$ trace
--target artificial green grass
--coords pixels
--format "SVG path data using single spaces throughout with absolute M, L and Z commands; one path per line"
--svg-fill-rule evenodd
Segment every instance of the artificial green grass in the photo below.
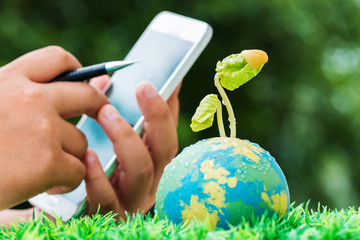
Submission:
M 20 223 L 14 224 L 9 227 L 2 226 L 0 232 L 0 239 L 34 239 L 38 240 L 45 239 L 217 239 L 318 239 L 360 239 L 360 217 L 359 210 L 352 207 L 342 210 L 330 210 L 320 205 L 316 211 L 308 210 L 308 204 L 301 204 L 295 207 L 293 203 L 288 213 L 284 217 L 270 216 L 265 215 L 250 222 L 245 221 L 237 226 L 232 226 L 227 230 L 221 229 L 211 230 L 203 223 L 199 222 L 195 222 L 185 225 L 176 225 L 166 220 L 160 220 L 155 214 L 155 217 L 137 215 L 124 222 L 119 224 L 114 220 L 113 215 L 109 214 L 103 216 L 98 214 L 92 217 L 86 217 L 72 220 L 66 223 L 59 221 L 56 224 L 44 217 L 40 220 L 34 220 L 30 222 Z

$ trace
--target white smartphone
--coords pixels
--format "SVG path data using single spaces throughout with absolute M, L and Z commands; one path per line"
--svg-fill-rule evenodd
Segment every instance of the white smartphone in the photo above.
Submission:
M 194 19 L 173 13 L 165 11 L 160 13 L 154 18 L 128 54 L 125 59 L 140 61 L 139 62 L 114 73 L 107 89 L 106 93 L 111 103 L 118 109 L 120 113 L 133 127 L 134 131 L 140 134 L 142 130 L 143 119 L 136 100 L 135 93 L 135 89 L 138 84 L 143 81 L 150 81 L 158 90 L 160 95 L 167 100 L 204 49 L 210 40 L 212 35 L 212 28 L 205 22 Z M 84 180 L 78 188 L 69 193 L 58 195 L 50 195 L 46 193 L 39 194 L 28 201 L 51 215 L 61 217 L 64 222 L 72 217 L 77 217 L 82 215 L 86 209 L 86 192 Z M 95 150 L 99 157 L 102 167 L 109 178 L 116 166 L 116 156 L 113 149 L 112 143 L 98 124 L 92 119 L 84 115 L 76 126 L 83 131 L 87 138 L 89 144 L 89 148 Z

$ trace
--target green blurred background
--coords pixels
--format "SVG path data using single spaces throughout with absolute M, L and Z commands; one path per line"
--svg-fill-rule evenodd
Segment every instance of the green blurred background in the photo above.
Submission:
M 212 81 L 216 62 L 233 53 L 237 53 L 244 49 L 256 48 L 265 50 L 269 56 L 269 60 L 258 77 L 228 95 L 236 113 L 238 137 L 258 143 L 275 157 L 287 178 L 292 200 L 298 204 L 310 200 L 313 207 L 319 202 L 332 208 L 359 206 L 360 200 L 360 146 L 360 80 L 360 0 L 275 0 L 271 1 L 261 0 L 208 0 L 192 1 L 154 0 L 150 1 L 128 0 L 119 1 L 69 0 L 52 1 L 46 0 L 0 1 L 0 66 L 29 51 L 49 45 L 59 45 L 71 52 L 85 65 L 123 58 L 151 20 L 159 11 L 167 10 L 203 20 L 210 24 L 214 31 L 213 39 L 185 78 L 180 96 L 181 108 L 178 130 L 181 149 L 203 138 L 218 136 L 217 126 L 199 133 L 193 133 L 189 126 L 192 115 L 201 99 L 208 93 L 217 93 Z

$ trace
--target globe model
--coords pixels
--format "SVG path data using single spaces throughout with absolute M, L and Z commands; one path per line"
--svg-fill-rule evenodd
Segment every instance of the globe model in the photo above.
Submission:
M 165 169 L 156 194 L 156 211 L 161 219 L 166 218 L 175 223 L 184 223 L 194 219 L 206 221 L 213 230 L 217 227 L 228 228 L 229 224 L 237 226 L 244 218 L 248 220 L 255 216 L 261 216 L 266 210 L 270 215 L 276 212 L 280 215 L 284 215 L 288 210 L 290 200 L 288 186 L 284 175 L 274 158 L 257 144 L 235 138 L 219 137 L 200 141 L 184 149 Z

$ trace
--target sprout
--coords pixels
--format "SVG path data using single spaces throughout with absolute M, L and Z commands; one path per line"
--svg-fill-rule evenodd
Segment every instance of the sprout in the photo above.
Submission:
M 267 54 L 261 50 L 245 50 L 238 54 L 233 54 L 218 62 L 216 66 L 216 72 L 214 79 L 214 83 L 218 90 L 227 109 L 230 121 L 230 136 L 236 138 L 236 129 L 235 118 L 231 104 L 223 88 L 232 91 L 250 80 L 257 75 L 268 60 Z M 217 116 L 219 132 L 221 137 L 226 137 L 223 124 L 221 108 L 222 108 L 221 103 L 216 94 L 208 94 L 201 102 L 194 115 L 190 126 L 194 132 L 203 130 L 211 126 L 213 122 L 215 113 L 217 112 Z

